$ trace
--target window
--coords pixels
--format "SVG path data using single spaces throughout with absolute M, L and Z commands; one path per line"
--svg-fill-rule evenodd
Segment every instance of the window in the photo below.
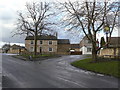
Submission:
M 88 43 L 88 40 L 85 40 L 85 43 Z
M 34 50 L 34 48 L 32 47 L 30 47 L 30 51 L 33 52 Z
M 88 43 L 91 43 L 90 39 L 89 41 L 88 39 Z
M 33 41 L 31 41 L 31 44 L 33 44 Z
M 42 40 L 41 42 L 40 40 L 40 44 L 43 44 Z
M 52 44 L 52 41 L 49 41 L 49 44 Z
M 52 52 L 53 50 L 53 48 L 49 48 L 49 51 Z
M 92 48 L 87 48 L 87 52 L 91 52 L 92 50 Z

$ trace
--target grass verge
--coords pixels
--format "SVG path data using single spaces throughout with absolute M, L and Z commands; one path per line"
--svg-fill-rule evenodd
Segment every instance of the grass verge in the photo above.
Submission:
M 36 58 L 45 57 L 51 57 L 55 55 L 46 55 L 44 54 L 40 55 L 36 55 L 30 54 L 32 55 L 28 54 L 22 54 L 24 55 L 19 55 L 26 58 L 29 58 L 30 55 L 32 58 Z
M 28 54 L 23 54 L 21 55 L 13 56 L 13 57 L 27 61 L 36 61 L 48 59 L 60 57 L 60 55 L 56 55 L 48 54 L 41 54 L 43 55 L 39 54 L 38 55 Z M 31 55 L 31 60 L 30 58 Z
M 120 62 L 120 61 L 111 61 L 101 62 L 91 63 L 92 59 L 90 58 L 86 58 L 88 59 L 85 59 L 73 62 L 70 64 L 76 67 L 90 71 L 91 71 L 103 74 L 108 75 L 109 75 L 120 78 L 120 71 L 119 73 L 120 69 L 120 66 L 119 68 Z

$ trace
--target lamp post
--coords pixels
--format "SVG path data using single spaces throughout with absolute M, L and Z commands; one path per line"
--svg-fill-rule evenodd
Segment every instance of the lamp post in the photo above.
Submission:
M 107 23 L 104 27 L 104 31 L 106 35 L 106 44 L 107 42 L 108 43 L 108 39 L 108 34 L 110 30 L 110 28 L 108 24 Z M 107 43 L 107 46 L 108 48 L 108 46 L 109 45 Z

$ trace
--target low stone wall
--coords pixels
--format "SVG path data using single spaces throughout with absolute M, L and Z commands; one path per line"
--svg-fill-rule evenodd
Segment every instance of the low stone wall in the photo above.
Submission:
M 100 55 L 99 56 L 106 58 L 120 58 L 120 48 L 108 48 L 100 50 Z

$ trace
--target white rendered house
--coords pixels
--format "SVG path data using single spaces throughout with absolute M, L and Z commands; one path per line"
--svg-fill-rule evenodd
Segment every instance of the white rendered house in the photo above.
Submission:
M 92 54 L 92 47 L 91 47 L 84 46 L 80 48 L 80 51 L 82 51 L 82 54 Z
M 89 39 L 85 36 L 80 42 L 80 51 L 82 51 L 82 54 L 92 54 L 92 44 L 90 40 L 87 40 Z

